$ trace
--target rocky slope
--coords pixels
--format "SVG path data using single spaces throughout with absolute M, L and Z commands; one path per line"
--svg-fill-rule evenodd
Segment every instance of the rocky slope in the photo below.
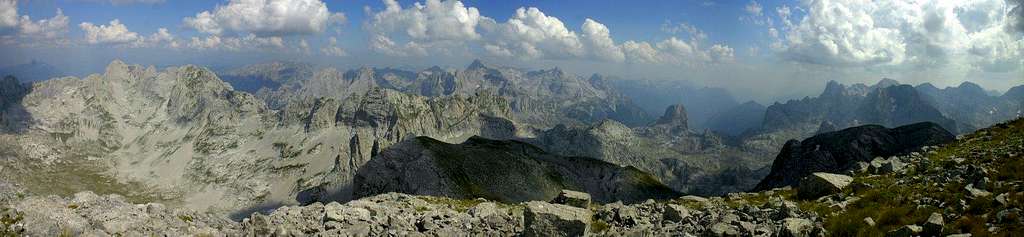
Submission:
M 669 106 L 661 118 L 648 126 L 631 128 L 610 119 L 587 127 L 559 126 L 538 134 L 536 138 L 526 140 L 553 153 L 568 156 L 592 157 L 615 164 L 632 166 L 652 174 L 667 185 L 678 191 L 685 193 L 705 195 L 716 195 L 749 189 L 766 174 L 759 171 L 770 164 L 770 151 L 741 150 L 724 144 L 721 137 L 706 130 L 702 132 L 695 132 L 689 129 L 685 108 L 681 105 Z
M 69 195 L 77 191 L 92 190 L 121 194 L 134 201 L 156 201 L 183 204 L 192 208 L 231 211 L 268 205 L 309 202 L 326 198 L 345 200 L 350 195 L 351 180 L 360 166 L 381 150 L 406 138 L 423 135 L 449 142 L 459 142 L 475 134 L 503 139 L 516 133 L 509 102 L 500 97 L 485 93 L 428 98 L 385 89 L 371 89 L 343 100 L 320 98 L 293 100 L 278 109 L 272 109 L 261 100 L 247 93 L 235 91 L 208 69 L 193 66 L 173 67 L 162 70 L 114 61 L 104 73 L 83 78 L 63 78 L 34 84 L 27 92 L 5 81 L 2 93 L 24 94 L 20 96 L 5 96 L 6 107 L 0 115 L 9 132 L 0 135 L 9 158 L 0 160 L 1 178 L 23 184 L 33 192 Z M 53 178 L 69 179 L 76 182 L 48 182 Z
M 448 144 L 426 137 L 420 137 L 392 146 L 360 168 L 354 180 L 354 196 L 365 197 L 391 192 L 469 199 L 478 197 L 505 202 L 520 202 L 534 200 L 551 200 L 563 189 L 579 190 L 594 194 L 595 200 L 604 203 L 619 201 L 630 203 L 640 202 L 649 199 L 664 199 L 679 195 L 659 182 L 651 175 L 630 167 L 623 167 L 586 157 L 564 157 L 550 154 L 532 145 L 515 141 L 502 141 L 473 137 L 460 144 Z
M 756 186 L 755 190 L 764 190 L 797 184 L 800 179 L 815 172 L 839 173 L 843 171 L 852 169 L 861 162 L 869 162 L 876 157 L 888 157 L 913 151 L 925 146 L 937 145 L 949 142 L 954 139 L 953 135 L 938 125 L 930 122 L 925 122 L 898 127 L 890 129 L 876 125 L 868 125 L 844 129 L 840 131 L 822 133 L 802 141 L 790 140 L 779 153 L 772 165 L 771 172 Z

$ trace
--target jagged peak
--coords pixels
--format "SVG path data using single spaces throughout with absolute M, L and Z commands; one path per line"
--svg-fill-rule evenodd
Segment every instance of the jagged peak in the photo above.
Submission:
M 660 125 L 669 125 L 686 127 L 688 122 L 686 110 L 684 104 L 675 104 L 667 107 L 663 115 L 657 120 L 655 124 Z
M 841 95 L 845 94 L 846 88 L 844 85 L 834 80 L 830 80 L 829 83 L 828 81 L 824 90 L 821 95 L 823 97 L 829 95 Z
M 474 70 L 485 69 L 489 69 L 489 67 L 483 63 L 480 59 L 475 59 L 474 61 L 467 66 L 466 70 Z
M 874 87 L 879 88 L 884 88 L 902 84 L 898 81 L 890 78 L 884 78 L 874 85 Z

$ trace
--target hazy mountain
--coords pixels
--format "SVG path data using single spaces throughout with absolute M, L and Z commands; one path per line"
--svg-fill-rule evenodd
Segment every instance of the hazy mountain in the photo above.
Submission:
M 32 60 L 31 62 L 23 64 L 18 64 L 0 68 L 0 76 L 12 76 L 23 82 L 34 82 L 41 81 L 66 75 L 60 70 L 47 63 L 40 61 Z
M 683 105 L 673 105 L 665 109 L 665 114 L 649 126 L 630 128 L 611 119 L 585 127 L 569 126 L 561 126 L 539 133 L 536 138 L 529 141 L 553 153 L 566 156 L 592 157 L 615 164 L 632 166 L 652 174 L 677 191 L 690 194 L 715 195 L 749 189 L 765 174 L 757 171 L 767 166 L 774 151 L 762 151 L 742 150 L 724 145 L 721 137 L 706 130 L 702 132 L 694 132 L 688 128 L 686 110 Z
M 563 189 L 576 190 L 592 193 L 595 200 L 604 203 L 619 201 L 630 203 L 642 202 L 649 199 L 668 199 L 679 195 L 648 174 L 631 167 L 625 167 L 586 157 L 568 157 L 553 155 L 530 144 L 514 141 L 502 141 L 473 137 L 460 144 L 449 144 L 426 137 L 418 137 L 390 147 L 359 169 L 354 182 L 354 194 L 358 197 L 365 197 L 392 192 L 460 198 L 484 198 L 504 202 L 518 202 L 535 200 L 550 201 Z
M 1015 88 L 1007 92 L 1007 96 L 994 96 L 978 85 L 970 82 L 964 82 L 958 86 L 940 89 L 928 83 L 922 84 L 915 87 L 926 99 L 946 116 L 956 121 L 961 132 L 968 132 L 1020 116 L 1019 109 L 1024 100 L 1014 98 Z
M 759 103 L 753 101 L 749 101 L 733 107 L 729 109 L 718 113 L 709 118 L 707 122 L 707 128 L 720 133 L 732 136 L 738 136 L 748 131 L 756 129 L 760 127 L 767 108 Z
M 808 97 L 798 100 L 791 100 L 785 103 L 775 103 L 767 108 L 761 127 L 758 131 L 744 138 L 743 145 L 751 149 L 771 150 L 781 148 L 784 142 L 791 139 L 800 139 L 812 136 L 819 131 L 827 131 L 868 124 L 874 124 L 891 127 L 926 121 L 936 123 L 951 131 L 959 131 L 956 122 L 945 116 L 924 96 L 914 88 L 908 85 L 902 85 L 890 79 L 884 79 L 872 86 L 861 84 L 846 86 L 834 81 L 830 81 L 821 95 L 817 97 Z M 823 126 L 829 127 L 823 130 Z
M 289 86 L 311 77 L 315 71 L 315 67 L 312 64 L 292 62 L 270 62 L 272 63 L 255 64 L 229 70 L 220 74 L 221 79 L 230 84 L 237 90 L 251 93 L 255 93 L 261 89 L 266 88 L 270 90 L 275 90 L 283 86 Z
M 709 126 L 705 124 L 715 115 L 723 112 L 740 104 L 727 90 L 719 88 L 698 87 L 687 81 L 675 80 L 619 80 L 611 80 L 611 85 L 630 98 L 649 114 L 660 114 L 665 107 L 675 104 L 682 104 L 686 106 L 691 122 L 690 126 L 696 129 L 702 129 Z
M 608 85 L 607 79 L 597 75 L 586 78 L 566 73 L 557 68 L 533 71 L 487 65 L 477 59 L 465 69 L 445 69 L 434 67 L 416 72 L 394 69 L 362 68 L 343 72 L 333 68 L 327 68 L 316 71 L 309 79 L 302 80 L 293 87 L 287 87 L 277 90 L 264 90 L 257 94 L 274 108 L 295 99 L 325 97 L 343 99 L 355 94 L 360 94 L 371 88 L 380 87 L 429 97 L 446 96 L 467 96 L 487 91 L 509 100 L 517 122 L 525 126 L 543 129 L 552 127 L 558 124 L 587 124 L 606 119 L 613 119 L 631 125 L 642 125 L 650 121 L 650 116 L 637 106 L 627 97 Z

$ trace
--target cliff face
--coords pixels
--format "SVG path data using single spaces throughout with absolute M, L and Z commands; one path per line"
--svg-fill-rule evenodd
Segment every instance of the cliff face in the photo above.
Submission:
M 850 128 L 834 132 L 823 133 L 801 141 L 789 140 L 776 158 L 768 175 L 756 186 L 754 190 L 765 190 L 790 185 L 795 185 L 802 178 L 814 172 L 840 173 L 845 170 L 849 169 L 858 162 L 869 162 L 876 157 L 887 157 L 916 150 L 920 147 L 947 143 L 954 139 L 953 135 L 935 123 L 924 122 L 888 129 L 884 127 L 875 125 L 869 125 Z
M 622 201 L 632 203 L 652 199 L 665 199 L 679 195 L 656 180 L 653 176 L 631 167 L 624 167 L 590 158 L 578 157 L 566 157 L 549 154 L 538 148 L 522 142 L 492 140 L 474 137 L 461 144 L 449 144 L 426 137 L 419 137 L 387 149 L 360 169 L 355 178 L 354 194 L 359 198 L 391 192 L 470 199 L 479 197 L 506 202 L 518 202 L 534 200 L 551 200 L 563 189 L 581 190 L 593 194 L 596 201 L 603 202 Z
M 70 78 L 51 80 L 36 84 L 20 96 L 8 96 L 8 86 L 3 86 L 4 104 L 10 97 L 16 106 L 6 106 L 1 121 L 26 132 L 4 135 L 17 149 L 20 161 L 2 164 L 16 171 L 4 177 L 34 185 L 45 178 L 29 174 L 34 169 L 73 163 L 96 168 L 80 175 L 98 178 L 72 189 L 85 190 L 110 182 L 140 183 L 146 190 L 133 190 L 162 199 L 181 201 L 194 208 L 236 210 L 266 203 L 294 203 L 325 199 L 347 199 L 350 195 L 351 180 L 358 168 L 380 151 L 407 138 L 423 135 L 449 142 L 459 142 L 475 135 L 504 138 L 514 135 L 516 130 L 510 104 L 503 98 L 483 92 L 474 94 L 443 96 L 432 98 L 402 93 L 388 89 L 372 88 L 343 99 L 325 98 L 295 98 L 275 109 L 251 94 L 235 91 L 208 69 L 192 66 L 174 67 L 162 71 L 114 61 L 105 72 L 82 79 Z M 41 183 L 36 191 L 44 193 L 58 190 Z

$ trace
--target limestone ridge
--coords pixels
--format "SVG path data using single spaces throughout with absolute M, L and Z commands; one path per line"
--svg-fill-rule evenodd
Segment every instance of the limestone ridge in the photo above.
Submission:
M 509 101 L 517 123 L 524 127 L 546 129 L 559 124 L 589 124 L 605 119 L 614 119 L 630 125 L 643 125 L 652 120 L 628 98 L 609 86 L 603 77 L 595 75 L 587 78 L 567 73 L 557 68 L 545 70 L 531 71 L 489 65 L 477 60 L 464 69 L 446 69 L 434 67 L 419 71 L 410 71 L 387 68 L 363 68 L 346 71 L 328 68 L 318 70 L 309 77 L 274 90 L 261 90 L 257 95 L 274 108 L 278 108 L 292 101 L 323 97 L 341 100 L 354 95 L 361 95 L 372 88 L 384 88 L 400 92 L 430 97 L 437 97 L 458 95 L 467 96 L 487 92 Z
M 868 125 L 850 128 L 834 132 L 829 132 L 817 135 L 802 141 L 790 140 L 779 153 L 772 165 L 771 172 L 756 186 L 754 190 L 765 190 L 790 185 L 795 185 L 801 178 L 814 172 L 820 172 L 839 173 L 848 169 L 858 162 L 868 162 L 877 157 L 886 157 L 909 152 L 924 146 L 943 144 L 953 140 L 954 136 L 936 123 L 924 122 L 889 129 L 876 125 Z
M 429 97 L 408 94 L 375 86 L 343 99 L 324 97 L 291 98 L 275 109 L 249 93 L 236 91 L 210 70 L 194 66 L 171 67 L 163 70 L 113 61 L 105 72 L 80 79 L 71 77 L 35 83 L 30 91 L 4 80 L 0 92 L 4 93 L 3 102 L 14 101 L 0 116 L 5 124 L 17 124 L 25 132 L 1 139 L 17 149 L 12 149 L 23 162 L 44 167 L 3 170 L 2 178 L 22 183 L 32 191 L 47 194 L 63 189 L 47 189 L 48 184 L 34 183 L 50 174 L 32 171 L 69 163 L 98 168 L 89 172 L 115 174 L 114 181 L 88 180 L 72 189 L 83 191 L 110 182 L 130 182 L 142 184 L 148 190 L 135 190 L 141 193 L 154 193 L 167 200 L 199 200 L 185 203 L 193 209 L 236 210 L 268 203 L 299 203 L 320 200 L 347 200 L 351 194 L 351 181 L 358 168 L 388 146 L 416 136 L 430 136 L 446 142 L 460 142 L 475 134 L 495 138 L 507 138 L 517 133 L 510 104 L 503 98 L 487 92 Z M 91 177 L 98 174 L 82 174 Z
M 590 158 L 576 157 L 566 157 L 550 154 L 537 147 L 523 142 L 492 140 L 474 136 L 461 144 L 449 144 L 426 137 L 419 137 L 391 147 L 381 153 L 379 157 L 371 160 L 358 171 L 354 183 L 354 193 L 358 198 L 391 192 L 459 198 L 474 198 L 481 197 L 506 202 L 518 202 L 534 200 L 551 200 L 563 189 L 573 189 L 592 193 L 596 201 L 603 202 L 623 201 L 629 203 L 639 202 L 649 199 L 662 199 L 674 197 L 678 194 L 662 184 L 654 177 L 633 167 L 624 167 Z

